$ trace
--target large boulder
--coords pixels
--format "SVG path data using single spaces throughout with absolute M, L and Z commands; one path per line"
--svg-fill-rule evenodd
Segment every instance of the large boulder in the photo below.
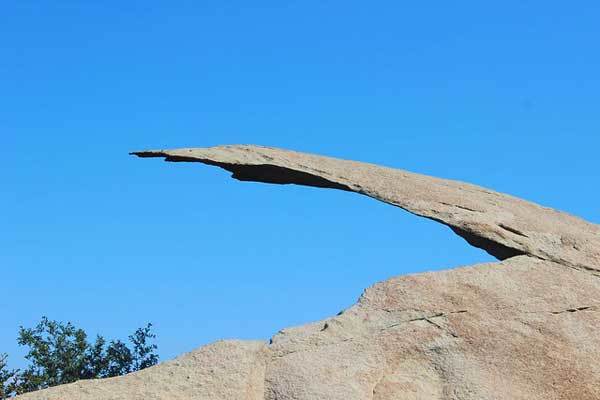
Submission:
M 339 399 L 408 400 L 425 399 L 514 400 L 537 399 L 600 400 L 600 228 L 579 218 L 473 185 L 367 164 L 256 146 L 225 146 L 212 148 L 147 151 L 134 153 L 142 157 L 165 157 L 167 161 L 187 161 L 219 166 L 232 172 L 235 179 L 283 184 L 290 183 L 357 192 L 402 208 L 410 212 L 443 223 L 472 244 L 489 252 L 501 262 L 398 277 L 367 288 L 355 306 L 329 319 L 280 331 L 268 342 L 220 341 L 168 362 L 123 377 L 79 382 L 24 395 L 22 399 L 145 399 L 278 400 Z

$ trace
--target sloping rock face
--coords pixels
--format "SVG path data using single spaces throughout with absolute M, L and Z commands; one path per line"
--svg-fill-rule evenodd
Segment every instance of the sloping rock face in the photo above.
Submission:
M 368 399 L 376 400 L 457 399 L 540 399 L 600 400 L 600 227 L 569 215 L 471 185 L 365 164 L 254 146 L 227 146 L 218 148 L 139 152 L 142 157 L 165 157 L 170 161 L 190 161 L 219 166 L 233 172 L 233 178 L 273 183 L 292 183 L 354 191 L 381 200 L 447 225 L 469 242 L 504 261 L 438 272 L 403 276 L 374 285 L 365 291 L 355 306 L 327 320 L 280 331 L 268 343 L 234 341 L 218 342 L 149 369 L 118 378 L 80 382 L 25 395 L 22 399 L 245 399 L 249 400 Z

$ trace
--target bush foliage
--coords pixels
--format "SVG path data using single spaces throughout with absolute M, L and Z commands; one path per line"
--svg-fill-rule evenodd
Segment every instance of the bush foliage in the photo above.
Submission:
M 8 370 L 7 367 L 7 354 L 0 354 L 0 399 L 6 398 L 12 393 L 16 392 L 16 386 L 15 388 L 16 380 L 16 371 Z
M 0 354 L 0 400 L 15 394 L 20 394 L 85 379 L 103 378 L 123 375 L 158 364 L 157 346 L 151 341 L 157 337 L 151 330 L 152 325 L 137 329 L 129 338 L 129 344 L 118 340 L 108 342 L 103 336 L 97 336 L 93 342 L 88 341 L 86 332 L 72 324 L 52 321 L 45 317 L 33 328 L 19 328 L 18 345 L 29 347 L 25 357 L 30 363 L 24 370 L 8 370 L 6 361 L 8 356 Z

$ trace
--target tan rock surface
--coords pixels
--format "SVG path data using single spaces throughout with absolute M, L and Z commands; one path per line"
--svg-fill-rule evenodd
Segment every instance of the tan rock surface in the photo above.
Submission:
M 592 224 L 571 215 L 477 186 L 461 182 L 436 178 L 366 163 L 331 158 L 266 147 L 237 145 L 206 148 L 147 151 L 132 153 L 141 157 L 165 157 L 166 161 L 182 162 L 197 162 L 220 167 L 233 172 L 233 177 L 240 180 L 274 183 L 289 183 L 353 191 L 402 208 L 414 214 L 435 220 L 447 225 L 473 245 L 481 248 L 500 259 L 525 254 L 547 260 L 558 262 L 566 266 L 593 271 L 600 276 L 600 226 Z
M 229 169 L 237 179 L 277 183 L 293 183 L 355 191 L 398 206 L 416 214 L 442 222 L 469 241 L 505 261 L 432 273 L 403 276 L 374 285 L 365 291 L 355 306 L 330 319 L 280 331 L 269 343 L 232 341 L 214 343 L 177 359 L 127 376 L 104 380 L 79 382 L 26 395 L 22 399 L 194 399 L 291 400 L 320 399 L 425 400 L 540 399 L 600 400 L 600 227 L 572 216 L 479 187 L 366 164 L 253 146 L 227 146 L 207 149 L 189 149 L 136 153 L 141 156 L 163 156 L 172 161 L 197 161 Z
M 195 351 L 181 356 L 175 359 L 147 369 L 121 377 L 81 381 L 19 396 L 18 399 L 74 399 L 116 399 L 141 400 L 164 399 L 178 400 L 197 399 L 215 400 L 220 399 L 263 399 L 264 369 L 263 352 L 266 346 L 264 342 L 240 341 L 221 341 L 203 347 Z

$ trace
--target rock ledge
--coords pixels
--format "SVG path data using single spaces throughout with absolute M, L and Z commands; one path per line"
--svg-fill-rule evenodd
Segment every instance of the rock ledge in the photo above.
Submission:
M 377 284 L 365 290 L 358 303 L 336 317 L 280 331 L 269 342 L 233 341 L 217 342 L 163 364 L 119 378 L 79 382 L 21 396 L 25 399 L 116 399 L 298 400 L 407 399 L 471 400 L 600 399 L 600 243 L 600 227 L 570 215 L 466 183 L 440 179 L 370 164 L 255 146 L 223 146 L 210 148 L 148 151 L 132 153 L 141 157 L 164 157 L 167 161 L 204 163 L 227 169 L 237 180 L 284 184 L 295 184 L 351 191 L 385 202 L 446 225 L 472 245 L 486 250 L 501 262 L 398 277 Z

